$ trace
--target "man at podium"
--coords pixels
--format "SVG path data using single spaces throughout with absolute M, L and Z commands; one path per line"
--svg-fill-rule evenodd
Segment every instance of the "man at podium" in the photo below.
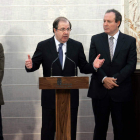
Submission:
M 25 63 L 27 73 L 28 72 L 32 72 L 40 68 L 40 64 L 42 64 L 43 70 L 43 76 L 45 77 L 56 76 L 74 76 L 78 74 L 78 73 L 79 72 L 75 71 L 75 67 L 79 67 L 81 73 L 86 73 L 84 74 L 92 73 L 96 72 L 97 69 L 101 67 L 104 61 L 104 59 L 99 59 L 100 55 L 97 56 L 94 61 L 93 64 L 89 64 L 86 60 L 82 43 L 79 42 L 69 38 L 70 33 L 72 26 L 70 22 L 67 18 L 63 17 L 59 17 L 54 20 L 53 25 L 53 29 L 54 35 L 53 37 L 38 43 L 36 50 L 32 58 L 32 60 L 28 54 L 28 58 Z M 42 108 L 42 123 L 41 136 L 41 140 L 54 140 L 55 132 L 55 90 L 50 90 L 46 89 L 48 90 L 42 90 L 41 102 Z M 71 90 L 71 140 L 76 140 L 77 115 L 79 102 L 79 90 L 77 89 L 73 89 L 75 90 Z

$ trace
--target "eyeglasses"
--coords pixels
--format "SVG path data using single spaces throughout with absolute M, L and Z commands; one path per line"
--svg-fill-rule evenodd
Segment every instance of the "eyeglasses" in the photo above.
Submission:
M 70 28 L 64 29 L 66 28 L 62 28 L 60 29 L 56 29 L 59 30 L 62 32 L 65 32 L 67 30 L 69 32 L 72 30 Z

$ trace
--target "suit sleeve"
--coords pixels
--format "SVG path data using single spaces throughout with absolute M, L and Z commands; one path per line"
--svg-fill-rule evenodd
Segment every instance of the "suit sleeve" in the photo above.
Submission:
M 0 83 L 1 83 L 3 78 L 4 72 L 4 52 L 2 44 L 0 44 Z
M 115 79 L 116 77 L 117 79 L 117 83 L 119 84 L 123 82 L 127 77 L 131 76 L 131 75 L 134 71 L 136 68 L 137 57 L 136 48 L 136 39 L 134 38 L 131 44 L 130 49 L 128 55 L 127 61 L 125 67 L 124 68 L 120 70 L 121 71 L 113 75 Z
M 98 54 L 96 48 L 98 46 L 95 45 L 94 36 L 91 38 L 91 41 L 89 53 L 89 63 L 93 63 L 94 59 L 96 58 Z M 106 76 L 107 76 L 103 69 L 101 68 L 99 68 L 96 74 L 97 76 L 98 74 L 98 79 L 101 83 L 102 81 L 102 79 Z
M 81 73 L 90 74 L 90 73 L 94 73 L 95 71 L 93 67 L 93 64 L 89 64 L 86 59 L 86 57 L 84 53 L 83 45 L 81 44 L 80 43 L 80 48 L 78 56 L 78 59 L 79 63 L 78 61 L 79 68 Z
M 25 65 L 25 68 L 27 72 L 32 72 L 38 69 L 39 69 L 40 65 L 42 62 L 42 56 L 43 58 L 42 53 L 41 45 L 40 42 L 37 46 L 36 50 L 32 58 L 33 67 L 31 69 L 27 69 Z

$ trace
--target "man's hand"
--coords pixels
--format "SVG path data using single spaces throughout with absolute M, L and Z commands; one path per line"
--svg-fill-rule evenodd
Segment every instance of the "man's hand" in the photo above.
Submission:
M 93 63 L 93 67 L 97 69 L 101 67 L 103 64 L 105 60 L 106 59 L 99 59 L 100 57 L 100 53 L 95 59 Z
M 103 86 L 107 89 L 112 89 L 116 86 L 117 87 L 120 86 L 116 84 L 116 80 L 118 80 L 110 77 L 106 77 L 103 82 L 104 83 Z
M 28 68 L 26 69 L 31 69 L 32 67 L 32 58 L 31 60 L 30 55 L 28 55 L 28 58 L 25 62 L 25 66 Z

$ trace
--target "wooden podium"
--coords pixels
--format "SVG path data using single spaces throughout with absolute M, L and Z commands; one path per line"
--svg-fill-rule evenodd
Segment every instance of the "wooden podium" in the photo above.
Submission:
M 39 89 L 55 89 L 56 91 L 56 127 L 56 140 L 71 140 L 71 121 L 70 100 L 70 89 L 84 89 L 89 88 L 89 77 L 40 77 L 39 80 Z

